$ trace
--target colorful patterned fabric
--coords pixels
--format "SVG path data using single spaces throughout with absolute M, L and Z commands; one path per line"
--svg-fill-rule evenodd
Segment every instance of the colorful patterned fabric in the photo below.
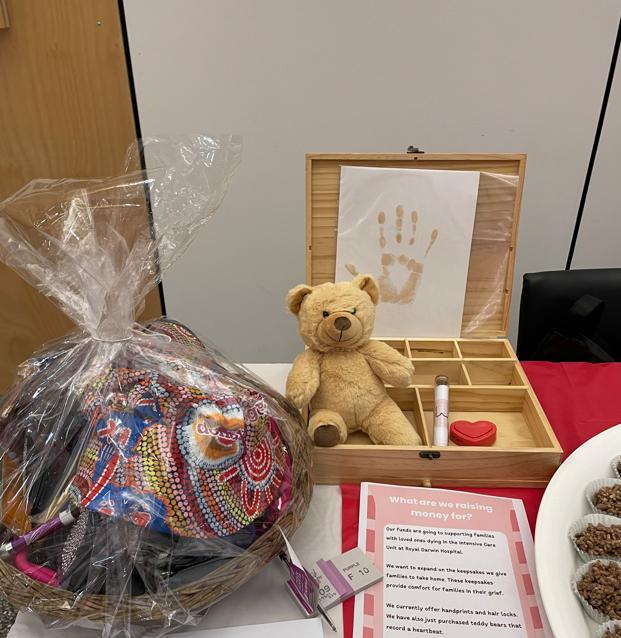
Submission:
M 70 489 L 74 501 L 101 514 L 115 516 L 164 532 L 201 538 L 230 535 L 258 519 L 282 493 L 283 482 L 287 482 L 289 461 L 277 427 L 261 394 L 233 383 L 227 384 L 208 370 L 203 370 L 200 387 L 210 389 L 205 392 L 192 385 L 180 385 L 161 372 L 183 368 L 182 362 L 169 359 L 160 371 L 112 365 L 104 375 L 90 382 L 83 395 L 82 410 L 93 430 Z M 150 329 L 169 336 L 172 340 L 199 350 L 204 347 L 188 329 L 168 320 L 150 324 Z

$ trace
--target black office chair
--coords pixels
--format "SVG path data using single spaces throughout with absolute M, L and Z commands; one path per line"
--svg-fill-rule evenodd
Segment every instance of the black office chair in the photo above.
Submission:
M 621 361 L 621 268 L 554 271 L 525 274 L 521 299 L 518 332 L 517 355 L 520 360 L 593 360 L 588 358 L 574 357 L 570 354 L 560 359 L 545 354 L 550 351 L 551 331 L 566 334 L 568 325 L 581 321 L 585 332 L 592 332 L 592 341 L 610 356 L 607 360 Z M 604 304 L 596 304 L 600 299 Z

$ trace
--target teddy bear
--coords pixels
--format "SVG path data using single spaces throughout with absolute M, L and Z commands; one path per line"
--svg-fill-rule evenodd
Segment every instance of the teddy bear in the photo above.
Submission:
M 412 383 L 414 371 L 411 361 L 383 342 L 371 339 L 379 296 L 379 289 L 373 275 L 359 274 L 350 282 L 326 283 L 316 286 L 298 285 L 287 294 L 287 309 L 297 317 L 299 332 L 307 347 L 295 360 L 287 380 L 286 396 L 297 409 L 311 402 L 308 430 L 316 445 L 326 447 L 345 443 L 349 433 L 362 429 L 375 444 L 414 446 L 422 444 L 419 435 L 398 406 L 388 395 L 384 384 L 405 388 Z

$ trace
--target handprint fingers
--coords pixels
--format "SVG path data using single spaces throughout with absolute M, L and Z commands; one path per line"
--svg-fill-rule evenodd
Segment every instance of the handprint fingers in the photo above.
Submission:
M 391 252 L 386 252 L 387 240 L 385 234 L 385 226 L 387 219 L 385 211 L 380 211 L 377 218 L 379 235 L 378 240 L 380 248 L 383 251 L 380 258 L 382 270 L 382 274 L 378 280 L 381 301 L 387 303 L 393 303 L 401 305 L 408 305 L 414 302 L 421 283 L 424 270 L 423 262 L 433 247 L 439 235 L 438 230 L 433 230 L 425 253 L 420 262 L 407 255 L 403 254 L 396 256 Z M 398 245 L 404 241 L 404 205 L 397 205 L 395 211 L 395 232 L 394 239 Z M 410 212 L 411 228 L 411 235 L 408 241 L 408 246 L 413 246 L 415 242 L 419 215 L 415 209 Z M 393 280 L 393 271 L 395 267 L 405 268 L 409 273 L 407 279 L 398 289 Z M 352 264 L 345 264 L 346 270 L 353 276 L 358 275 L 358 269 Z
M 438 230 L 434 229 L 432 232 L 429 245 L 428 245 L 424 258 L 426 258 L 429 252 L 433 246 L 438 236 Z
M 378 216 L 379 230 L 380 235 L 379 242 L 380 246 L 383 251 L 386 245 L 386 240 L 384 236 L 384 225 L 386 217 L 384 212 L 380 212 Z
M 392 303 L 402 305 L 408 305 L 414 302 L 421 283 L 424 270 L 424 261 L 438 238 L 438 230 L 434 229 L 431 234 L 427 249 L 420 262 L 404 254 L 397 256 L 389 252 L 382 253 L 381 257 L 382 275 L 379 279 L 380 297 L 382 302 Z M 395 211 L 395 238 L 397 245 L 403 242 L 404 207 L 398 204 Z M 393 280 L 393 272 L 395 267 L 402 267 L 410 271 L 407 279 L 398 289 Z M 417 210 L 413 210 L 410 215 L 411 225 L 411 235 L 408 241 L 408 246 L 413 246 L 415 242 L 419 217 Z M 380 249 L 385 250 L 386 244 L 386 238 L 384 234 L 384 225 L 386 221 L 386 215 L 382 210 L 378 216 Z
M 395 239 L 398 244 L 402 243 L 403 239 L 404 206 L 398 205 L 395 211 Z M 379 241 L 380 249 L 385 250 L 387 242 L 385 235 L 386 214 L 382 210 L 378 215 Z M 411 211 L 411 235 L 408 242 L 409 247 L 415 244 L 417 226 L 419 218 L 417 210 Z M 431 237 L 430 243 L 425 254 L 426 257 L 438 237 L 438 230 L 433 230 Z
M 411 214 L 412 228 L 412 235 L 409 241 L 410 246 L 414 244 L 418 220 L 418 215 L 417 211 L 413 210 Z
M 403 223 L 403 217 L 404 213 L 402 205 L 398 205 L 396 209 L 396 224 L 395 222 L 396 230 L 396 236 L 395 236 L 397 243 L 401 243 L 402 239 L 402 234 L 401 234 Z

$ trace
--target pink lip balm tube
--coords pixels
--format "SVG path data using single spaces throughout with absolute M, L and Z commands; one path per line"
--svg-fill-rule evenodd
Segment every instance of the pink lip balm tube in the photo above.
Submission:
M 449 381 L 447 375 L 438 375 L 435 379 L 436 384 L 434 394 L 435 403 L 434 408 L 434 435 L 433 446 L 447 446 L 449 438 L 449 425 L 448 421 L 449 411 Z

